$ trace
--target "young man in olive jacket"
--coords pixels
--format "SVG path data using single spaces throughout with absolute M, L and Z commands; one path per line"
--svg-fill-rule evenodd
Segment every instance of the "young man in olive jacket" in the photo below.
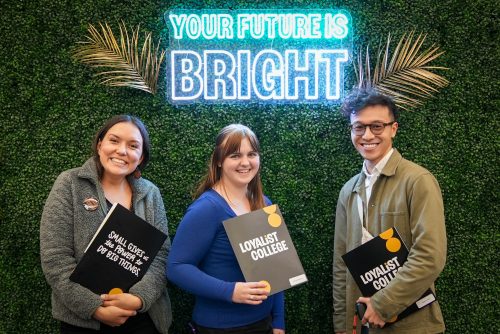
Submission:
M 364 159 L 362 171 L 347 182 L 340 192 L 336 209 L 333 268 L 333 282 L 334 332 L 338 334 L 347 332 L 352 325 L 356 301 L 365 303 L 367 307 L 362 323 L 369 323 L 371 333 L 441 333 L 445 331 L 444 321 L 437 301 L 383 329 L 384 324 L 419 299 L 428 288 L 434 290 L 434 282 L 443 269 L 446 259 L 446 236 L 443 204 L 440 187 L 432 174 L 422 167 L 403 158 L 392 144 L 398 129 L 396 106 L 390 98 L 373 90 L 356 90 L 347 98 L 342 107 L 342 112 L 350 121 L 352 144 Z M 404 242 L 409 249 L 408 258 L 394 279 L 384 288 L 368 298 L 363 297 L 340 256 L 392 227 L 396 227 Z

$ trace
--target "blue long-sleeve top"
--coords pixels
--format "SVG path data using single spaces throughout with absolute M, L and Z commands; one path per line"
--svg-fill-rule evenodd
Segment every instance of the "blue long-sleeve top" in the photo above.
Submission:
M 243 326 L 259 321 L 271 315 L 273 328 L 284 329 L 284 293 L 280 292 L 269 297 L 259 305 L 240 304 L 232 302 L 232 296 L 236 282 L 245 282 L 244 278 L 229 240 L 222 223 L 226 220 L 236 216 L 223 197 L 213 190 L 208 190 L 190 205 L 176 232 L 167 262 L 167 279 L 181 288 L 195 295 L 196 299 L 192 317 L 194 321 L 201 326 L 213 328 L 227 328 Z M 267 204 L 272 204 L 266 198 Z

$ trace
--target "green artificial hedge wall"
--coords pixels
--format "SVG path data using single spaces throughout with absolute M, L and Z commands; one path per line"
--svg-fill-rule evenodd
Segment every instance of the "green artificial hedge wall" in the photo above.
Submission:
M 395 145 L 405 157 L 424 166 L 434 173 L 441 185 L 444 197 L 448 238 L 448 258 L 446 267 L 437 282 L 437 290 L 449 333 L 488 333 L 497 327 L 499 287 L 497 282 L 499 214 L 498 184 L 499 160 L 498 78 L 499 40 L 498 2 L 493 0 L 447 0 L 257 1 L 62 0 L 2 0 L 0 7 L 0 108 L 1 112 L 0 191 L 0 333 L 56 333 L 59 329 L 50 312 L 50 290 L 41 271 L 39 255 L 39 222 L 44 202 L 57 175 L 64 170 L 81 165 L 89 156 L 92 137 L 104 120 L 114 114 L 129 113 L 140 117 L 149 128 L 153 146 L 152 161 L 143 175 L 159 186 L 168 210 L 170 234 L 175 238 L 176 227 L 191 200 L 190 193 L 204 171 L 214 138 L 220 128 L 232 122 L 246 123 L 259 135 L 263 150 L 263 180 L 266 194 L 280 205 L 309 279 L 308 284 L 286 291 L 287 330 L 290 334 L 332 333 L 331 272 L 334 210 L 338 193 L 342 185 L 361 168 L 361 160 L 351 144 L 345 121 L 340 117 L 336 107 L 301 105 L 275 106 L 241 105 L 195 105 L 175 107 L 166 102 L 164 86 L 155 97 L 137 90 L 104 87 L 95 82 L 93 70 L 71 59 L 70 51 L 87 33 L 87 24 L 106 20 L 116 29 L 119 20 L 153 33 L 155 40 L 162 39 L 162 47 L 168 48 L 163 13 L 171 8 L 344 8 L 352 14 L 355 46 L 369 42 L 375 45 L 390 32 L 397 38 L 411 29 L 428 34 L 427 47 L 436 42 L 446 53 L 435 62 L 450 69 L 445 74 L 451 84 L 413 112 L 403 112 Z M 192 306 L 192 297 L 170 285 L 174 316 L 172 334 L 182 334 Z M 348 89 L 353 82 L 351 70 L 346 85 Z

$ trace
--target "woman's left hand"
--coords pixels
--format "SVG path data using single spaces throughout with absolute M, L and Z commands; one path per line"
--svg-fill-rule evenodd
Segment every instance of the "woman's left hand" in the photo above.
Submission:
M 101 300 L 103 300 L 102 306 L 115 306 L 124 309 L 138 311 L 142 306 L 142 302 L 140 298 L 132 294 L 126 293 L 122 293 L 118 294 L 105 294 L 101 295 Z
M 273 334 L 285 334 L 285 330 L 281 329 L 277 329 L 273 328 Z

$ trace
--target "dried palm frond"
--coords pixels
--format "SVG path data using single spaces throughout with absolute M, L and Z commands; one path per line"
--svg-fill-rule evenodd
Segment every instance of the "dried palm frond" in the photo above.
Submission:
M 139 24 L 134 31 L 133 29 L 130 37 L 125 24 L 122 21 L 119 25 L 120 33 L 120 41 L 118 42 L 114 35 L 112 30 L 108 24 L 99 23 L 101 31 L 97 29 L 91 24 L 89 24 L 87 41 L 79 42 L 80 46 L 76 48 L 73 54 L 75 58 L 83 63 L 96 68 L 105 68 L 95 75 L 100 77 L 100 83 L 110 86 L 116 86 L 136 88 L 150 93 L 155 95 L 157 88 L 157 81 L 161 65 L 165 55 L 165 50 L 160 50 L 159 41 L 155 48 L 152 41 L 151 33 L 145 34 L 144 42 L 141 50 L 139 50 Z
M 444 53 L 434 44 L 426 50 L 419 52 L 426 37 L 420 33 L 414 41 L 414 31 L 402 36 L 390 58 L 390 51 L 391 37 L 389 33 L 385 48 L 379 47 L 376 58 L 375 66 L 372 71 L 370 52 L 368 45 L 364 56 L 360 48 L 357 60 L 354 65 L 358 84 L 358 88 L 375 88 L 380 92 L 393 98 L 397 106 L 403 109 L 408 109 L 423 104 L 422 100 L 431 96 L 441 88 L 449 84 L 448 80 L 441 76 L 432 72 L 434 70 L 449 69 L 445 67 L 427 65 Z

